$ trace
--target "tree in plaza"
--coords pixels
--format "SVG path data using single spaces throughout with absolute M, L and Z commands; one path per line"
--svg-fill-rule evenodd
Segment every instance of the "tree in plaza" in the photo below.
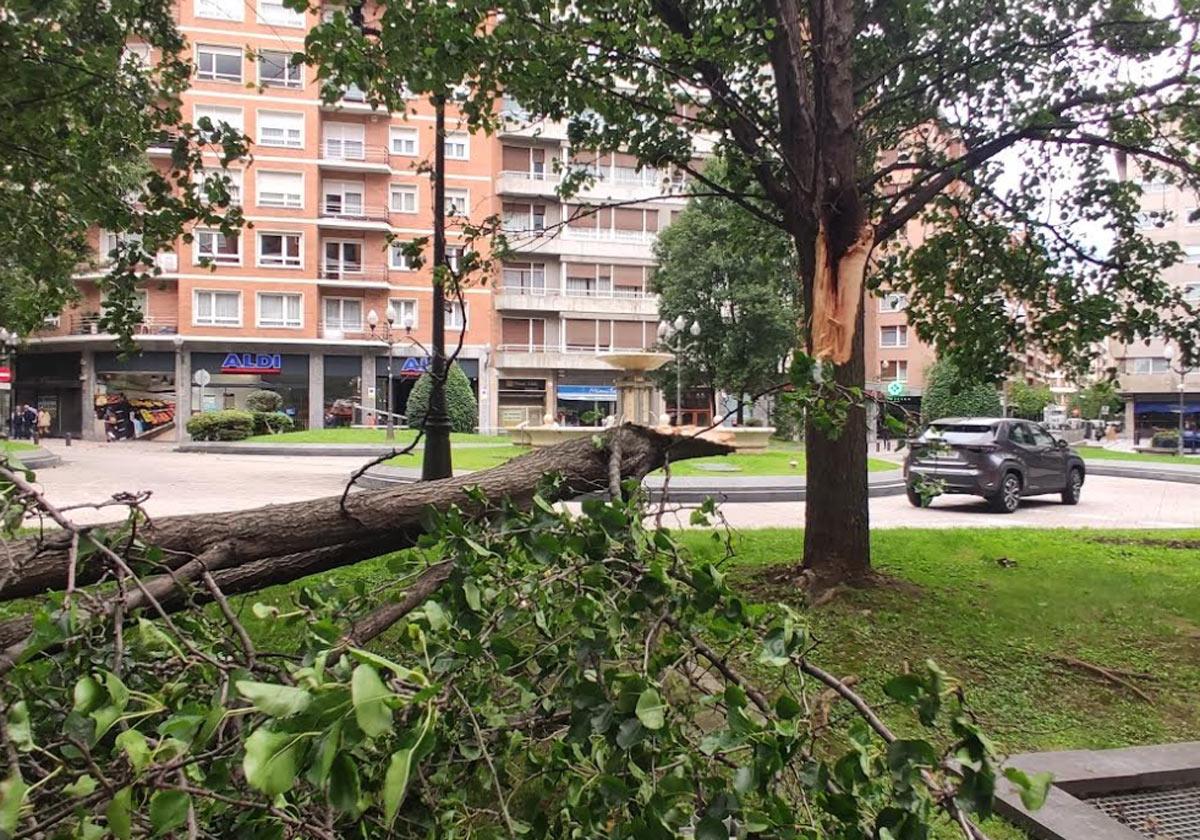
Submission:
M 469 379 L 458 364 L 454 362 L 449 366 L 446 383 L 446 396 L 447 412 L 452 425 L 452 431 L 468 433 L 474 431 L 478 423 L 478 406 Z M 407 404 L 406 415 L 408 425 L 415 428 L 424 428 L 429 411 L 429 403 L 433 385 L 432 376 L 428 371 L 420 376 L 410 393 Z
M 1014 416 L 1034 420 L 1041 420 L 1043 416 L 1043 410 L 1054 402 L 1053 394 L 1048 385 L 1032 385 L 1020 380 L 1014 380 L 1006 383 L 1009 412 Z
M 1078 412 L 1078 416 L 1084 419 L 1098 419 L 1106 416 L 1111 419 L 1117 419 L 1122 415 L 1123 407 L 1123 402 L 1114 384 L 1108 380 L 1099 380 L 1083 388 L 1072 396 L 1070 404 L 1071 409 Z M 1105 413 L 1104 408 L 1109 409 Z
M 926 423 L 948 417 L 968 417 L 972 416 L 995 417 L 1001 415 L 1001 403 L 996 384 L 973 377 L 962 369 L 951 359 L 941 359 L 932 365 L 926 374 L 926 385 L 921 403 L 922 420 Z
M 240 226 L 240 210 L 230 206 L 229 180 L 219 169 L 202 176 L 202 150 L 219 151 L 222 166 L 246 151 L 241 134 L 203 118 L 197 126 L 184 121 L 179 95 L 191 81 L 190 51 L 174 20 L 176 5 L 168 0 L 46 3 L 17 0 L 7 3 L 0 20 L 0 160 L 0 324 L 26 335 L 78 296 L 73 277 L 97 258 L 87 233 L 96 226 L 117 235 L 109 253 L 100 254 L 105 326 L 126 340 L 141 317 L 134 294 L 135 283 L 161 273 L 154 259 L 195 221 L 231 232 Z M 152 144 L 165 153 L 151 161 L 146 154 Z
M 707 195 L 693 198 L 669 228 L 660 234 L 655 249 L 657 264 L 651 284 L 660 297 L 660 316 L 668 322 L 680 315 L 700 325 L 700 335 L 689 340 L 681 359 L 664 368 L 660 381 L 671 394 L 676 376 L 682 374 L 686 387 L 716 388 L 738 397 L 737 421 L 743 421 L 744 396 L 759 393 L 781 382 L 786 357 L 795 345 L 798 320 L 794 299 L 795 254 L 792 242 L 782 231 L 723 198 Z M 710 165 L 705 172 L 713 176 L 714 165 Z

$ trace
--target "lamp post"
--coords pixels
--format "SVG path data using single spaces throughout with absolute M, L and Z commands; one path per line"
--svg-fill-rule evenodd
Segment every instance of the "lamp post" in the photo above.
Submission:
M 16 348 L 19 342 L 19 337 L 16 333 L 0 326 L 0 354 L 8 365 L 10 374 L 7 391 L 6 424 L 9 438 L 15 437 L 16 379 Z
M 395 435 L 392 396 L 393 383 L 392 374 L 393 347 L 397 343 L 392 332 L 396 317 L 394 308 L 389 304 L 385 311 L 385 323 L 382 330 L 377 330 L 380 326 L 380 320 L 377 312 L 373 308 L 369 312 L 367 318 L 369 329 L 372 336 L 386 345 L 388 349 L 386 397 L 387 408 L 385 437 L 389 441 L 394 441 Z
M 1178 403 L 1179 407 L 1177 453 L 1181 458 L 1184 454 L 1184 419 L 1185 397 L 1185 377 L 1188 371 L 1188 367 L 1183 354 L 1180 355 L 1178 368 L 1171 364 L 1176 355 L 1173 347 L 1167 346 L 1164 352 L 1169 368 L 1180 376 L 1177 388 L 1179 396 Z
M 675 355 L 676 365 L 676 386 L 675 425 L 681 425 L 682 409 L 681 405 L 682 359 L 682 353 L 689 334 L 692 339 L 698 338 L 702 332 L 698 321 L 693 321 L 688 328 L 686 316 L 679 314 L 672 323 L 665 320 L 660 322 L 657 332 L 659 337 L 672 351 Z M 673 338 L 675 341 L 674 346 L 670 345 Z

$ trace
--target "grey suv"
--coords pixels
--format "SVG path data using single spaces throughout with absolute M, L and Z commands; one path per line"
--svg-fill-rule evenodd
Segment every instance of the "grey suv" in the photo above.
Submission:
M 1039 424 L 1019 419 L 970 417 L 941 419 L 932 423 L 924 433 L 912 443 L 904 464 L 904 473 L 909 501 L 923 507 L 928 497 L 920 492 L 922 481 L 943 492 L 976 495 L 986 498 L 994 511 L 1012 513 L 1019 507 L 1021 496 L 1060 493 L 1063 503 L 1073 505 L 1078 502 L 1085 475 L 1084 461 L 1063 440 L 1055 438 Z

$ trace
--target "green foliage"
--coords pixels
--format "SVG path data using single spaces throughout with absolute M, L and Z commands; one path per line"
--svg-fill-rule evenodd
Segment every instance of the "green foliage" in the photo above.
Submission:
M 243 440 L 252 434 L 255 420 L 253 415 L 249 412 L 238 410 L 221 410 L 196 414 L 187 421 L 186 430 L 193 439 L 199 441 L 234 441 Z
M 927 373 L 927 382 L 921 405 L 922 420 L 926 423 L 946 417 L 965 416 L 1000 416 L 1001 405 L 996 386 L 988 382 L 975 380 L 963 375 L 953 361 L 942 359 L 935 363 Z
M 1165 431 L 1156 431 L 1152 437 L 1152 445 L 1159 448 L 1178 449 L 1180 437 L 1177 430 L 1169 430 Z
M 654 248 L 658 262 L 652 278 L 652 289 L 660 295 L 660 315 L 669 322 L 682 315 L 688 324 L 699 323 L 700 336 L 684 335 L 686 350 L 681 354 L 684 387 L 718 388 L 734 395 L 758 393 L 781 382 L 785 359 L 796 345 L 799 317 L 796 308 L 798 277 L 794 243 L 784 231 L 761 220 L 737 205 L 722 198 L 707 195 L 693 197 L 671 226 L 661 233 Z M 655 377 L 667 393 L 673 393 L 679 366 L 673 361 L 659 370 Z M 706 166 L 705 175 L 720 182 L 727 180 L 723 163 L 719 159 Z
M 1039 421 L 1043 420 L 1043 409 L 1054 402 L 1053 394 L 1048 385 L 1032 386 L 1023 381 L 1016 380 L 1007 383 L 1010 414 L 1021 418 Z
M 252 411 L 253 421 L 253 435 L 271 435 L 287 433 L 293 431 L 295 427 L 295 422 L 288 414 L 278 411 Z
M 800 688 L 820 672 L 811 669 L 812 640 L 804 617 L 787 606 L 751 605 L 727 585 L 723 561 L 698 560 L 666 532 L 646 527 L 646 508 L 634 491 L 632 501 L 585 500 L 582 517 L 563 512 L 538 495 L 527 512 L 472 495 L 473 516 L 454 510 L 440 516 L 415 550 L 390 560 L 389 588 L 315 580 L 296 589 L 290 606 L 253 605 L 256 640 L 246 646 L 218 609 L 177 615 L 171 623 L 146 617 L 118 643 L 107 618 L 69 617 L 54 600 L 36 611 L 37 644 L 0 686 L 22 772 L 53 767 L 33 788 L 15 774 L 0 787 L 0 820 L 14 826 L 19 808 L 36 821 L 54 814 L 62 836 L 91 836 L 102 828 L 117 837 L 178 833 L 191 818 L 204 835 L 274 837 L 317 826 L 325 837 L 535 836 L 544 838 L 719 836 L 731 818 L 759 837 L 925 836 L 949 794 L 965 812 L 987 815 L 999 769 L 994 748 L 977 727 L 961 686 L 930 662 L 887 684 L 893 714 L 912 719 L 901 741 L 860 721 L 830 725 L 808 718 Z M 450 565 L 371 650 L 343 641 L 361 619 L 441 568 Z M 1044 793 L 1044 780 L 1009 776 L 1033 800 Z M 115 545 L 129 544 L 126 527 L 103 535 Z
M 1123 403 L 1114 383 L 1108 380 L 1100 380 L 1082 389 L 1072 396 L 1070 405 L 1073 410 L 1077 411 L 1082 419 L 1099 419 L 1105 416 L 1111 420 L 1121 419 L 1123 414 Z M 1105 407 L 1109 408 L 1106 415 L 1101 411 Z
M 12 1 L 0 19 L 0 75 L 6 82 L 0 110 L 0 141 L 5 164 L 0 171 L 0 322 L 23 335 L 34 331 L 78 294 L 72 279 L 81 266 L 100 273 L 105 302 L 102 325 L 121 336 L 124 349 L 133 349 L 130 335 L 142 317 L 136 301 L 135 288 L 163 272 L 154 264 L 157 252 L 173 249 L 190 222 L 231 230 L 241 227 L 241 211 L 229 202 L 229 177 L 217 173 L 193 182 L 205 151 L 218 153 L 208 164 L 223 166 L 245 153 L 245 138 L 227 126 L 192 125 L 182 107 L 180 94 L 191 84 L 191 50 L 175 23 L 176 4 L 167 0 L 113 0 L 105 3 Z M 88 240 L 89 230 L 97 227 L 120 234 L 116 250 L 96 255 Z M 154 50 L 154 61 L 143 63 L 124 48 L 134 40 Z M 144 152 L 153 144 L 167 152 L 151 163 Z
M 251 391 L 246 397 L 245 402 L 246 410 L 259 413 L 280 412 L 283 407 L 283 397 L 276 392 L 264 389 Z
M 449 369 L 445 386 L 447 411 L 452 425 L 452 431 L 462 433 L 472 432 L 478 424 L 478 406 L 469 380 L 456 361 Z M 421 428 L 426 417 L 433 383 L 431 374 L 427 372 L 420 377 L 410 393 L 406 410 L 407 422 L 410 427 Z

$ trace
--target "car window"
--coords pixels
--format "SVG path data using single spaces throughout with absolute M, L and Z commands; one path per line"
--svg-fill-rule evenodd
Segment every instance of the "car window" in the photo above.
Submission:
M 927 443 L 937 440 L 950 444 L 974 445 L 990 443 L 995 439 L 995 427 L 991 425 L 977 424 L 936 424 L 931 425 L 921 437 L 920 442 Z
M 1025 425 L 1018 423 L 1010 424 L 1008 435 L 1009 440 L 1020 445 L 1030 446 L 1034 445 L 1033 439 Z
M 1054 446 L 1054 440 L 1052 436 L 1039 427 L 1031 425 L 1027 427 L 1032 435 L 1035 445 L 1040 446 Z

